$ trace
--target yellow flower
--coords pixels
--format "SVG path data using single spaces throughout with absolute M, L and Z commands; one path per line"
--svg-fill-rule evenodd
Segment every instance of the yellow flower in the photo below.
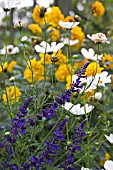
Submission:
M 47 19 L 47 23 L 48 23 L 54 27 L 60 28 L 59 23 L 60 20 L 64 20 L 64 15 L 62 14 L 60 9 L 58 8 L 60 7 L 55 7 L 55 6 L 51 8 L 51 11 L 46 13 Z
M 94 2 L 92 5 L 92 9 L 94 16 L 103 16 L 105 11 L 105 9 L 102 3 L 98 1 Z
M 0 64 L 0 73 L 1 75 L 3 71 L 7 70 L 8 63 L 6 61 L 3 65 L 2 67 Z
M 105 68 L 101 67 L 100 66 L 99 64 L 95 62 L 91 62 L 86 69 L 86 72 L 85 73 L 87 77 L 94 76 L 97 74 L 101 74 L 101 71 Z
M 12 104 L 19 101 L 19 99 L 21 95 L 21 93 L 18 87 L 12 86 L 8 87 L 6 87 L 6 90 L 2 97 L 3 100 L 5 104 L 9 103 Z
M 110 160 L 110 154 L 109 153 L 105 153 L 104 159 L 100 159 L 100 166 L 103 167 L 104 167 L 104 165 L 105 161 Z
M 37 24 L 30 24 L 28 28 L 35 34 L 41 34 L 42 32 L 42 28 Z
M 59 50 L 56 56 L 58 57 L 58 62 L 55 63 L 60 65 L 61 64 L 65 64 L 67 62 L 67 58 L 64 54 L 63 55 L 61 50 L 60 50 Z M 53 53 L 53 55 L 54 55 L 54 54 Z
M 55 53 L 52 54 L 53 58 L 54 56 L 57 57 L 58 61 L 54 63 L 56 64 L 59 65 L 57 64 L 62 64 L 66 63 L 67 59 L 67 58 L 63 53 L 62 55 L 62 51 L 60 49 L 57 54 Z M 51 59 L 51 55 L 47 54 L 45 56 L 45 63 L 47 64 L 51 64 L 52 63 Z M 39 57 L 42 59 L 40 60 L 43 65 L 44 61 L 44 55 L 42 52 L 40 55 L 39 53 Z
M 102 62 L 103 62 L 105 67 L 111 69 L 109 68 L 113 68 L 113 57 L 109 54 L 104 54 L 104 56 L 102 58 Z M 107 64 L 107 62 L 108 62 L 108 63 Z
M 49 27 L 47 31 L 49 31 L 50 37 L 52 41 L 53 42 L 57 41 L 60 37 L 60 31 L 54 28 L 50 27 Z
M 51 56 L 52 55 L 46 54 L 45 54 L 45 64 L 51 64 L 51 58 L 50 60 Z M 43 65 L 44 63 L 44 53 L 40 53 L 39 56 L 41 60 L 40 61 Z
M 39 5 L 35 7 L 33 11 L 32 17 L 35 22 L 41 25 L 44 25 L 45 23 L 44 18 L 44 14 L 46 18 L 46 16 L 43 12 L 43 16 L 41 12 L 41 7 Z
M 14 67 L 17 63 L 16 61 L 11 61 L 8 65 L 7 70 L 8 72 L 12 72 L 12 71 Z
M 76 48 L 77 48 L 81 46 L 83 43 L 85 39 L 85 37 L 84 33 L 83 33 L 81 28 L 79 26 L 75 26 L 77 27 L 72 28 L 72 32 L 71 39 L 73 40 L 77 39 L 79 42 L 71 47 Z
M 76 68 L 79 69 L 84 66 L 85 63 L 89 61 L 85 58 L 83 60 L 75 63 Z
M 39 81 L 43 80 L 44 70 L 44 68 L 40 61 L 36 61 L 36 58 L 34 58 L 32 59 L 27 62 L 26 70 L 24 72 L 24 78 L 28 80 L 30 82 L 32 82 L 38 80 Z
M 58 81 L 63 82 L 67 81 L 66 80 L 66 77 L 72 74 L 73 70 L 72 66 L 70 65 L 60 65 L 58 69 L 55 74 L 56 77 Z

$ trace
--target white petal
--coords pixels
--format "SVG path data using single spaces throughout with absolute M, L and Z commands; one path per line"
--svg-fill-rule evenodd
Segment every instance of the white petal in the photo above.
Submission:
M 82 48 L 81 51 L 82 54 L 86 59 L 89 55 L 88 51 L 84 48 Z
M 110 134 L 110 136 L 105 135 L 106 139 L 112 144 L 113 144 L 113 134 Z
M 70 102 L 66 102 L 64 106 L 63 104 L 62 107 L 66 109 L 67 110 L 68 110 L 74 105 Z
M 70 40 L 70 46 L 72 46 L 78 43 L 80 41 L 78 40 Z
M 104 168 L 107 170 L 113 170 L 113 161 L 109 160 L 107 160 L 104 165 Z
M 95 52 L 91 47 L 89 50 L 89 54 L 90 58 L 94 58 L 93 57 L 95 53 Z
M 56 52 L 61 49 L 64 45 L 63 43 L 60 43 L 58 44 L 54 47 L 53 52 Z
M 36 52 L 41 53 L 45 53 L 45 52 L 44 48 L 39 46 L 40 45 L 36 45 L 35 48 Z

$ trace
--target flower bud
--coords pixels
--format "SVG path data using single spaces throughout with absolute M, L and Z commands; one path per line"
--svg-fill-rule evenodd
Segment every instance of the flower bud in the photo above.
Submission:
M 75 21 L 77 21 L 77 22 L 81 20 L 81 17 L 77 15 L 74 16 Z
M 14 25 L 14 28 L 19 28 L 17 29 L 21 30 L 25 27 L 25 23 L 24 25 L 21 21 L 18 21 L 18 23 Z
M 57 62 L 59 60 L 57 56 L 52 55 L 51 58 L 50 58 L 53 63 Z
M 102 93 L 100 92 L 96 92 L 94 97 L 96 100 L 100 100 L 102 97 Z
M 21 43 L 22 41 L 23 43 L 27 41 L 28 40 L 27 36 L 23 36 L 21 39 Z
M 48 10 L 44 7 L 41 7 L 40 10 L 40 17 L 43 18 L 45 14 L 45 12 Z
M 11 82 L 13 82 L 15 79 L 16 78 L 12 76 L 9 80 Z
M 8 135 L 10 135 L 10 132 L 5 132 L 6 137 Z

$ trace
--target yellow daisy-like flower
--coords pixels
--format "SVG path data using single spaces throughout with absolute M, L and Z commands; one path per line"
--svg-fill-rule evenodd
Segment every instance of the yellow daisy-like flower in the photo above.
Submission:
M 9 86 L 11 87 L 6 87 L 6 90 L 2 97 L 3 100 L 5 104 L 10 103 L 11 104 L 15 104 L 13 103 L 18 102 L 22 93 L 21 93 L 19 88 L 14 86 Z
M 35 22 L 41 25 L 44 25 L 45 24 L 44 17 L 45 14 L 43 12 L 43 16 L 41 12 L 41 7 L 39 5 L 35 7 L 33 11 L 32 17 Z M 46 17 L 46 16 L 45 15 L 45 17 Z
M 50 27 L 49 27 L 47 31 L 49 31 L 49 34 L 52 41 L 53 42 L 57 41 L 60 37 L 60 31 L 57 29 Z
M 50 60 L 51 56 L 52 55 L 46 54 L 45 54 L 45 64 L 51 64 L 51 58 Z M 39 56 L 41 60 L 40 61 L 43 65 L 44 63 L 44 54 L 42 53 L 40 53 Z
M 67 58 L 63 53 L 62 55 L 62 51 L 60 49 L 57 54 L 58 62 L 55 63 L 60 65 L 61 64 L 65 64 L 67 62 Z
M 74 40 L 78 40 L 79 42 L 71 47 L 76 48 L 77 48 L 81 46 L 83 43 L 85 39 L 85 37 L 84 33 L 83 33 L 81 28 L 78 26 L 75 27 L 71 29 L 73 30 L 70 32 L 72 32 L 71 39 Z
M 8 63 L 6 61 L 3 65 L 2 67 L 0 64 L 0 73 L 1 75 L 3 71 L 7 70 Z
M 95 62 L 91 62 L 86 69 L 86 72 L 85 73 L 87 77 L 94 76 L 97 74 L 101 74 L 101 71 L 105 68 L 101 67 L 100 66 L 99 64 Z
M 92 9 L 94 16 L 103 16 L 105 12 L 105 9 L 102 3 L 98 1 L 94 2 L 92 5 Z
M 44 76 L 44 68 L 40 61 L 37 61 L 36 58 L 34 58 L 32 59 L 27 62 L 26 70 L 24 72 L 24 78 L 28 80 L 29 82 L 38 81 L 36 80 L 40 81 L 44 79 L 43 74 Z
M 58 61 L 54 63 L 58 65 L 63 64 L 67 62 L 67 58 L 64 54 L 63 55 L 61 50 L 60 49 L 57 54 L 55 53 L 52 54 L 53 58 L 55 56 L 58 60 Z M 51 64 L 52 63 L 51 59 L 51 55 L 47 54 L 45 56 L 45 64 Z M 39 56 L 41 59 L 40 61 L 43 65 L 44 61 L 44 54 L 42 53 L 40 54 L 39 55 Z
M 110 69 L 113 68 L 113 57 L 109 54 L 104 54 L 104 56 L 102 58 L 102 62 L 103 62 L 105 67 Z M 108 63 L 107 64 L 107 62 L 108 62 Z
M 85 58 L 84 59 L 80 61 L 75 63 L 76 68 L 79 69 L 84 66 L 85 63 L 89 61 Z
M 59 22 L 60 20 L 64 20 L 64 16 L 59 8 L 60 7 L 55 7 L 55 6 L 51 8 L 51 11 L 46 13 L 47 19 L 47 23 L 48 23 L 54 27 L 60 28 Z
M 42 32 L 42 28 L 37 24 L 30 24 L 28 28 L 33 32 L 31 33 L 37 34 L 41 34 Z
M 70 75 L 71 75 L 71 74 L 73 71 L 73 69 L 71 65 L 60 65 L 58 69 L 55 74 L 56 77 L 59 82 L 65 82 L 66 81 L 66 77 Z
M 7 70 L 8 72 L 12 72 L 14 67 L 17 63 L 16 61 L 11 61 L 8 65 Z
M 104 165 L 105 161 L 110 160 L 110 154 L 109 153 L 105 153 L 104 159 L 100 159 L 100 166 L 103 167 L 104 167 Z

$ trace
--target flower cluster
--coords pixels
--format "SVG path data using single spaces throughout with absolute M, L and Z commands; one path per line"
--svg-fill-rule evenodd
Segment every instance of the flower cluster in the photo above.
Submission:
M 87 120 L 85 120 L 87 119 L 83 120 L 75 131 L 76 131 L 74 135 L 73 134 L 74 138 L 72 144 L 69 144 L 67 148 L 68 152 L 67 157 L 67 159 L 68 160 L 64 161 L 64 163 L 60 165 L 60 168 L 63 168 L 65 170 L 74 170 L 74 166 L 75 168 L 74 163 L 74 155 L 76 152 L 81 150 L 81 148 L 78 144 L 82 142 L 82 140 L 86 135 L 84 131 L 83 130 L 85 124 Z
M 56 152 L 57 150 L 60 151 L 60 146 L 56 144 L 58 141 L 59 140 L 62 142 L 66 141 L 65 140 L 63 134 L 63 130 L 68 120 L 68 118 L 65 118 L 65 119 L 61 121 L 61 122 L 57 127 L 53 134 L 53 139 L 52 137 L 51 142 L 44 141 L 44 146 L 46 146 L 46 147 L 41 155 L 37 157 L 36 156 L 32 156 L 30 159 L 30 167 L 36 167 L 38 170 L 40 166 L 41 167 L 43 162 L 45 163 L 47 160 L 50 165 L 52 162 L 51 156 L 52 154 L 55 158 L 56 156 Z
M 92 5 L 92 9 L 94 16 L 103 16 L 105 11 L 105 9 L 102 3 L 98 1 L 95 1 Z

